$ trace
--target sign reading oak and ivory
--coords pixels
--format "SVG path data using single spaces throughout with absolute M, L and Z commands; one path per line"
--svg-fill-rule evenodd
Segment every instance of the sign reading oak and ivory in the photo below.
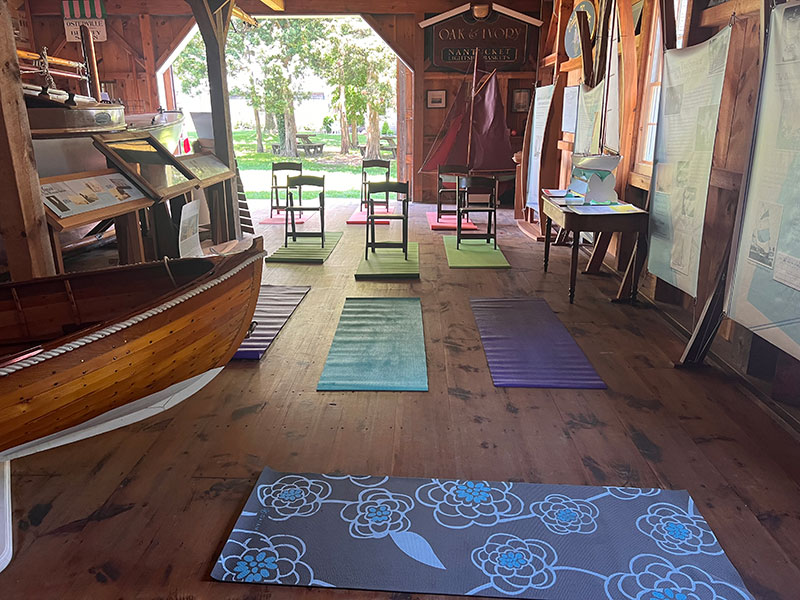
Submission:
M 106 14 L 103 0 L 64 0 L 61 4 L 66 38 L 66 42 L 81 42 L 80 27 L 86 24 L 94 42 L 103 42 L 107 40 L 106 24 L 105 20 Z
M 426 50 L 434 67 L 464 71 L 474 59 L 475 49 L 479 51 L 486 68 L 502 71 L 519 70 L 528 61 L 530 38 L 536 39 L 529 32 L 530 26 L 522 21 L 494 11 L 486 19 L 476 19 L 468 11 L 435 24 L 430 29 L 431 33 Z

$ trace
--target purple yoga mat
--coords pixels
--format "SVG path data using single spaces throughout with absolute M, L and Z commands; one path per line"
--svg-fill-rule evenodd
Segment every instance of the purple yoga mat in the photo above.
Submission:
M 256 327 L 248 338 L 244 339 L 239 348 L 234 355 L 232 359 L 260 360 L 299 304 L 311 288 L 306 286 L 284 286 L 262 285 L 260 289 L 253 320 L 257 322 Z
M 582 389 L 603 389 L 607 387 L 570 334 L 544 300 L 533 298 L 481 298 L 470 300 L 495 387 L 561 388 Z

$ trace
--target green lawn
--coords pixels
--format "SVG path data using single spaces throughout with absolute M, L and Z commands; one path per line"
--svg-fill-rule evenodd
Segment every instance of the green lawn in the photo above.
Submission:
M 238 130 L 233 132 L 234 148 L 240 170 L 247 171 L 264 171 L 266 176 L 262 178 L 258 178 L 260 190 L 245 183 L 247 199 L 269 199 L 269 174 L 273 162 L 299 159 L 303 164 L 304 171 L 337 174 L 334 189 L 326 189 L 326 198 L 360 198 L 361 155 L 357 148 L 346 155 L 340 154 L 340 136 L 331 134 L 309 133 L 313 139 L 325 144 L 322 156 L 306 157 L 303 151 L 299 152 L 300 156 L 291 158 L 276 155 L 271 152 L 271 145 L 279 141 L 277 135 L 267 135 L 262 142 L 266 151 L 262 153 L 256 152 L 256 135 L 254 130 Z M 392 160 L 391 174 L 392 180 L 397 178 L 396 160 Z M 366 135 L 359 135 L 359 144 L 366 144 Z M 192 141 L 196 139 L 196 132 L 189 132 L 188 136 Z M 341 177 L 350 173 L 352 177 Z M 304 197 L 312 195 L 304 193 Z M 243 179 L 249 178 L 243 174 Z

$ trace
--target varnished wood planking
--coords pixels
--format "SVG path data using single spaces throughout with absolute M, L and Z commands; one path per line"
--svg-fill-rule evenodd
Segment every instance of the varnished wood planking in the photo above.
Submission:
M 236 586 L 211 582 L 207 574 L 262 466 L 285 470 L 391 474 L 401 476 L 450 476 L 603 485 L 656 485 L 687 489 L 694 495 L 730 556 L 758 598 L 786 598 L 800 574 L 792 537 L 799 520 L 785 504 L 793 499 L 798 505 L 797 472 L 789 474 L 781 467 L 798 459 L 798 448 L 730 379 L 716 371 L 692 374 L 669 368 L 683 346 L 654 310 L 608 305 L 616 281 L 603 277 L 581 277 L 578 304 L 569 307 L 566 295 L 568 249 L 553 248 L 550 274 L 541 272 L 541 247 L 522 235 L 503 213 L 500 243 L 514 269 L 505 272 L 448 270 L 440 235 L 426 229 L 423 206 L 413 207 L 411 239 L 420 242 L 422 280 L 412 283 L 356 282 L 353 277 L 363 245 L 362 228 L 342 224 L 354 207 L 337 202 L 329 213 L 329 229 L 346 231 L 330 260 L 321 266 L 266 266 L 264 282 L 313 286 L 261 364 L 234 363 L 200 393 L 173 410 L 150 421 L 14 463 L 15 521 L 27 521 L 15 560 L 0 577 L 0 585 L 15 598 L 58 596 L 66 598 L 158 597 L 389 598 L 389 594 Z M 345 296 L 421 296 L 430 382 L 429 393 L 315 392 Z M 492 385 L 468 297 L 534 295 L 545 297 L 609 384 L 609 391 L 496 389 Z M 37 527 L 27 518 L 37 505 L 52 507 Z M 280 227 L 269 229 L 268 247 L 278 246 Z M 48 580 L 32 577 L 47 562 Z M 771 516 L 759 508 L 772 504 L 782 509 Z M 731 437 L 734 442 L 702 437 Z M 746 484 L 751 475 L 759 485 Z

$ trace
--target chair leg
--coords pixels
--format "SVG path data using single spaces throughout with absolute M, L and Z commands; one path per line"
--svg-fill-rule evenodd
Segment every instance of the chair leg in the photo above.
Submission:
M 462 211 L 458 207 L 456 217 L 457 215 L 457 249 L 460 249 L 460 245 L 462 230 Z
M 320 208 L 320 212 L 319 210 L 321 225 L 321 247 L 324 248 L 325 246 L 325 216 L 324 201 Z
M 374 202 L 371 198 L 368 202 L 369 218 L 372 240 L 372 244 L 371 249 L 374 254 L 376 250 L 376 226 L 375 211 Z
M 365 260 L 368 260 L 369 257 L 370 239 L 369 215 L 367 215 L 365 226 Z

